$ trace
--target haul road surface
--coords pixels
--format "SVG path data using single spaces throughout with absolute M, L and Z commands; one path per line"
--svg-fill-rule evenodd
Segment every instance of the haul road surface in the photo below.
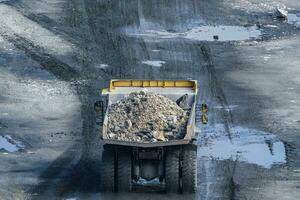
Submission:
M 300 179 L 299 138 L 300 124 L 300 24 L 299 20 L 300 6 L 298 0 L 234 1 L 201 1 L 184 0 L 174 1 L 135 0 L 131 1 L 85 0 L 1 0 L 0 5 L 0 180 L 0 199 L 130 199 L 134 198 L 157 199 L 300 199 Z M 107 86 L 110 79 L 190 79 L 199 81 L 199 103 L 207 103 L 209 107 L 209 123 L 206 127 L 198 124 L 198 187 L 195 195 L 164 194 L 157 191 L 142 190 L 137 193 L 123 194 L 101 194 L 99 189 L 102 146 L 99 136 L 99 118 L 93 110 L 94 102 L 99 99 L 101 89 Z M 289 10 L 288 21 L 279 20 L 273 14 L 276 7 L 285 7 Z

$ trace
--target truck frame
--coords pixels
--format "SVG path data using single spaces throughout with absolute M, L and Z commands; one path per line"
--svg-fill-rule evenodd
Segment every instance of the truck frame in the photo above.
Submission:
M 166 192 L 173 193 L 195 193 L 197 186 L 197 135 L 195 131 L 195 114 L 198 90 L 197 81 L 193 80 L 111 80 L 109 88 L 101 90 L 105 101 L 106 108 L 102 108 L 103 114 L 103 123 L 101 137 L 104 143 L 102 155 L 101 172 L 101 190 L 113 192 L 128 192 L 132 191 L 134 183 L 140 179 L 151 180 L 156 179 L 163 184 Z M 160 141 L 148 143 L 144 142 L 132 142 L 110 139 L 107 134 L 108 120 L 108 107 L 132 92 L 145 90 L 163 95 L 175 101 L 184 95 L 186 96 L 186 102 L 189 107 L 189 117 L 185 132 L 185 138 L 166 141 Z

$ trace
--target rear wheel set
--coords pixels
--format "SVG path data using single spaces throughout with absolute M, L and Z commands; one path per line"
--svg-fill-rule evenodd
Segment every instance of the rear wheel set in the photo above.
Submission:
M 176 193 L 179 191 L 180 187 L 180 163 L 180 154 L 178 149 L 173 148 L 169 148 L 166 153 L 165 168 L 165 177 L 166 191 L 169 193 Z
M 185 193 L 195 193 L 197 188 L 197 150 L 195 149 L 191 149 L 187 148 L 182 151 L 182 175 L 181 180 L 182 178 L 182 192 Z
M 185 146 L 181 148 L 175 147 L 170 147 L 166 149 L 165 160 L 165 177 L 166 193 L 195 193 L 197 188 L 197 151 L 195 147 L 189 146 Z M 102 155 L 101 174 L 101 191 L 110 192 L 130 192 L 132 189 L 132 156 L 131 151 L 123 148 L 114 148 L 105 148 Z
M 197 153 L 196 148 L 187 147 L 179 148 L 171 147 L 167 149 L 165 164 L 165 173 L 166 191 L 169 193 L 195 193 L 197 188 Z
M 119 151 L 117 155 L 118 164 L 117 165 L 117 183 L 118 191 L 123 192 L 130 192 L 132 188 L 132 170 L 131 172 L 132 161 L 130 152 L 126 151 Z
M 101 191 L 108 192 L 130 192 L 132 187 L 131 162 L 132 162 L 131 155 L 130 151 L 124 150 L 125 149 L 120 150 L 113 148 L 106 148 L 103 152 L 102 154 L 101 173 L 100 187 Z
M 100 191 L 115 192 L 116 190 L 115 184 L 116 186 L 115 179 L 115 151 L 112 149 L 105 149 L 102 154 L 102 162 L 100 168 Z

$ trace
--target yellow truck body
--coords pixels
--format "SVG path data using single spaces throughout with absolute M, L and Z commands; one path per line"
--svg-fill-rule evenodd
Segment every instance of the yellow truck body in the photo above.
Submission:
M 197 81 L 195 80 L 111 80 L 108 88 L 102 90 L 102 95 L 107 96 L 107 102 L 108 106 L 116 102 L 132 92 L 140 91 L 145 89 L 150 92 L 152 92 L 163 95 L 175 101 L 182 96 L 186 94 L 189 96 L 187 100 L 190 107 L 191 108 L 185 135 L 183 139 L 173 140 L 162 142 L 164 141 L 159 141 L 150 143 L 142 142 L 132 142 L 110 139 L 107 134 L 108 120 L 108 109 L 106 109 L 103 123 L 102 136 L 104 143 L 109 144 L 129 146 L 144 147 L 152 147 L 167 146 L 187 144 L 191 143 L 197 137 L 195 134 L 195 116 L 196 102 L 198 90 Z

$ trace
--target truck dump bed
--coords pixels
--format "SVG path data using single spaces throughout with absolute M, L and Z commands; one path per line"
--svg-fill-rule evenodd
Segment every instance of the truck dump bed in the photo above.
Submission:
M 153 147 L 166 146 L 186 144 L 190 143 L 193 138 L 195 138 L 195 134 L 194 130 L 195 126 L 195 111 L 196 105 L 197 85 L 197 81 L 191 80 L 111 80 L 109 88 L 102 91 L 102 95 L 107 95 L 108 105 L 105 113 L 103 125 L 102 136 L 105 143 L 108 144 L 141 147 Z M 129 94 L 133 92 L 138 92 L 146 88 L 148 92 L 151 92 L 163 95 L 174 101 L 186 94 L 188 95 L 187 102 L 191 109 L 188 121 L 186 128 L 186 133 L 184 139 L 171 140 L 167 141 L 147 142 L 132 142 L 113 139 L 110 139 L 107 134 L 108 120 L 108 107 L 112 104 L 123 98 L 124 96 Z

